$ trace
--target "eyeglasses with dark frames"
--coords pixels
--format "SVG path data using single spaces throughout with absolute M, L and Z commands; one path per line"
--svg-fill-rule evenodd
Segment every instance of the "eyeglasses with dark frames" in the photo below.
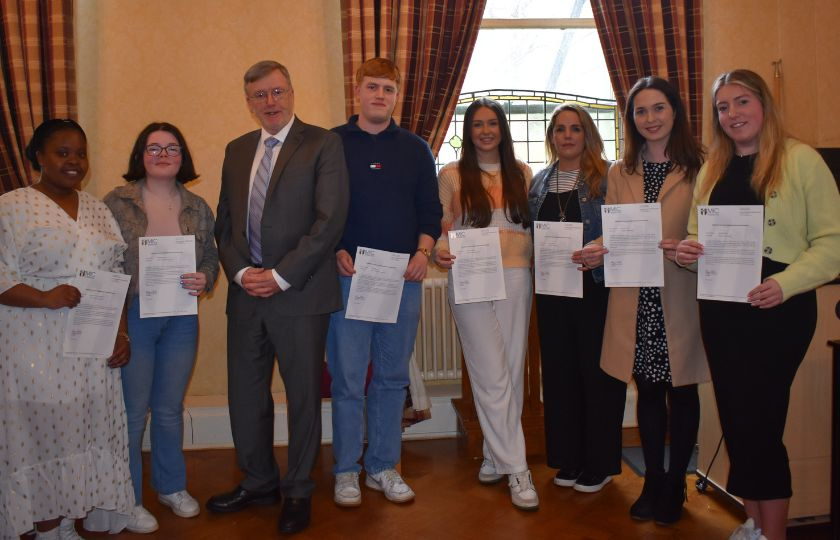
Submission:
M 177 144 L 170 144 L 166 146 L 162 146 L 158 144 L 150 144 L 145 147 L 145 152 L 149 155 L 155 157 L 159 156 L 164 153 L 168 156 L 176 156 L 180 155 L 182 151 L 182 147 Z

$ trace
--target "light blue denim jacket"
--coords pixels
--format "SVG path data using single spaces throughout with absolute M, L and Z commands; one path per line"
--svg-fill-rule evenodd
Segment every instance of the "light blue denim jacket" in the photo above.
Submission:
M 590 197 L 587 189 L 577 189 L 583 225 L 583 245 L 602 236 L 601 207 L 604 203 L 607 187 L 607 175 L 606 172 L 601 182 L 601 197 Z M 553 174 L 556 167 L 556 163 L 549 166 L 535 174 L 531 183 L 528 198 L 530 212 L 533 220 L 536 221 L 540 209 L 548 192 L 549 180 Z M 596 283 L 604 282 L 603 267 L 598 267 L 592 271 L 593 278 Z M 612 163 L 607 162 L 607 171 Z

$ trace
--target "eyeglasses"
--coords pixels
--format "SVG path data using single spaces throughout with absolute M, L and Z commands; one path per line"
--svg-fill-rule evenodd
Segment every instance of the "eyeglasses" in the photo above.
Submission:
M 164 147 L 158 144 L 151 144 L 145 147 L 146 153 L 151 156 L 156 157 L 160 155 L 165 152 L 166 156 L 177 156 L 181 154 L 182 149 L 180 145 L 176 144 L 170 144 Z
M 283 98 L 287 95 L 293 91 L 290 89 L 285 89 L 280 87 L 276 87 L 268 91 L 260 90 L 248 96 L 248 100 L 259 101 L 267 101 L 269 94 L 276 100 L 279 100 Z

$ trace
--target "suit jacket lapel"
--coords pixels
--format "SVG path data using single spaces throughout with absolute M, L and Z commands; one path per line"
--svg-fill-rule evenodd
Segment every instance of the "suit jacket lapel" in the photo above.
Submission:
M 303 141 L 303 125 L 296 117 L 292 126 L 285 140 L 282 145 L 272 173 L 266 196 L 266 201 L 270 198 L 275 190 L 284 169 L 294 153 Z

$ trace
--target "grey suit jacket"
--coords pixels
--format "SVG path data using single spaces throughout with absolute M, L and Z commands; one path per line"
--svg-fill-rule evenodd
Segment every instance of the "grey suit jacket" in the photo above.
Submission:
M 272 310 L 282 316 L 322 314 L 341 309 L 342 302 L 335 261 L 334 250 L 342 235 L 347 213 L 349 197 L 348 177 L 340 136 L 318 127 L 306 124 L 296 118 L 280 150 L 267 190 L 261 232 L 264 268 L 272 268 L 292 286 L 266 299 L 251 297 L 232 280 L 241 269 L 251 265 L 247 235 L 250 173 L 260 136 L 259 130 L 244 135 L 230 142 L 226 148 L 215 231 L 221 263 L 230 282 L 227 303 L 227 315 L 248 316 L 262 302 L 270 302 Z

